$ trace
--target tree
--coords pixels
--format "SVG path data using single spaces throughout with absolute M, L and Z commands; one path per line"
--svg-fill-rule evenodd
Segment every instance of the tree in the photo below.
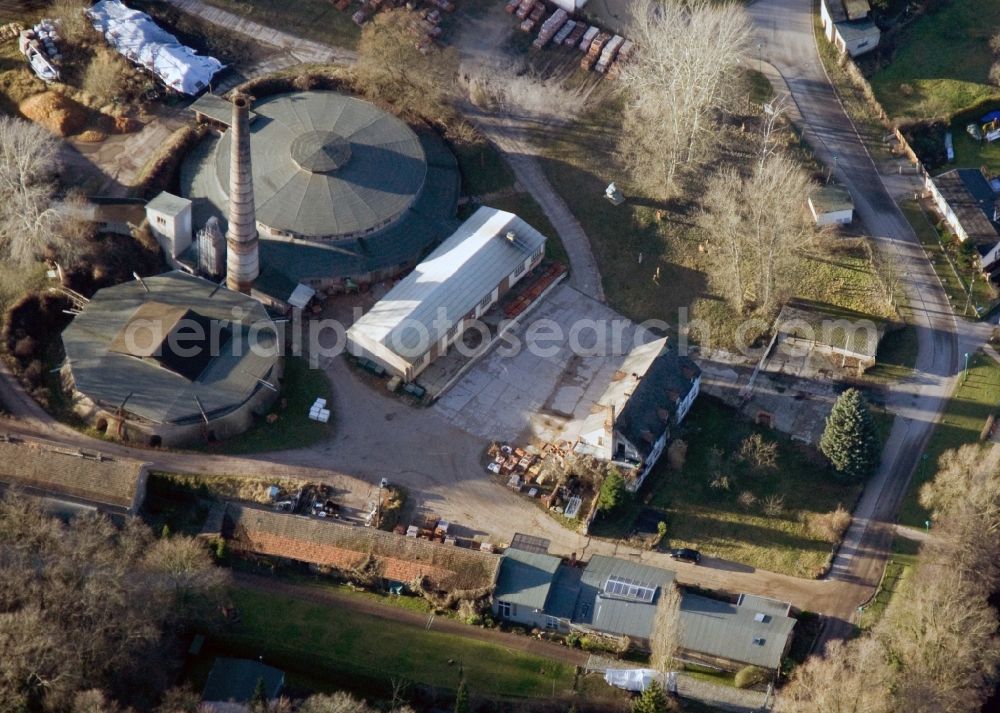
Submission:
M 8 260 L 18 266 L 25 266 L 35 262 L 46 248 L 53 246 L 58 250 L 68 247 L 62 242 L 60 234 L 60 215 L 52 206 L 55 185 L 54 178 L 57 167 L 58 142 L 46 130 L 37 124 L 5 116 L 0 118 L 0 259 Z
M 135 703 L 144 710 L 150 709 L 170 677 L 169 652 L 174 649 L 169 634 L 182 631 L 190 622 L 177 612 L 178 584 L 168 571 L 145 558 L 153 535 L 136 519 L 119 530 L 101 515 L 79 515 L 65 525 L 45 514 L 36 502 L 9 493 L 0 503 L 0 643 L 0 710 L 72 711 L 81 692 L 79 706 L 99 707 L 96 690 L 112 701 Z M 186 596 L 194 597 L 204 578 L 184 579 Z
M 671 670 L 675 656 L 681 645 L 682 630 L 680 616 L 680 605 L 681 595 L 677 586 L 673 582 L 662 587 L 654 618 L 652 635 L 650 639 L 650 648 L 651 652 L 650 661 L 652 667 L 661 672 L 667 672 Z
M 753 167 L 749 176 L 744 177 L 734 168 L 723 168 L 709 180 L 698 222 L 708 239 L 712 260 L 711 278 L 733 307 L 740 313 L 755 309 L 768 313 L 775 311 L 783 297 L 778 287 L 780 275 L 786 274 L 801 249 L 815 240 L 815 227 L 800 205 L 808 193 L 810 179 L 795 161 L 781 153 L 770 153 Z
M 715 3 L 708 0 L 637 0 L 633 5 L 628 35 L 639 49 L 631 60 L 622 66 L 621 83 L 627 101 L 623 124 L 622 154 L 636 181 L 656 197 L 665 198 L 677 193 L 679 175 L 704 163 L 713 155 L 717 135 L 716 114 L 732 103 L 741 90 L 735 80 L 750 43 L 751 23 L 745 9 L 736 3 Z
M 454 48 L 442 49 L 433 44 L 425 46 L 425 52 L 417 48 L 417 39 L 422 36 L 419 24 L 420 15 L 404 8 L 380 12 L 363 27 L 358 49 L 358 60 L 354 69 L 361 90 L 372 99 L 392 103 L 402 111 L 439 123 L 447 123 L 455 117 L 451 103 L 452 95 L 457 79 L 458 55 Z
M 599 511 L 606 513 L 610 513 L 622 505 L 628 496 L 625 481 L 621 474 L 615 469 L 611 469 L 604 479 L 601 485 L 598 497 L 597 507 Z
M 467 683 L 463 673 L 456 695 L 454 707 L 454 713 L 469 713 L 470 709 L 470 704 Z
M 880 460 L 880 444 L 875 424 L 864 396 L 856 389 L 850 388 L 839 396 L 833 407 L 820 441 L 820 450 L 829 459 L 835 470 L 843 479 L 850 481 L 860 481 L 871 475 Z
M 120 100 L 125 90 L 130 69 L 119 54 L 105 47 L 99 47 L 87 66 L 82 79 L 82 87 L 84 91 L 96 96 L 102 104 L 113 103 Z
M 671 705 L 662 687 L 655 681 L 651 681 L 641 695 L 632 702 L 632 713 L 666 713 L 671 710 Z
M 775 711 L 779 713 L 801 713 L 806 710 L 827 713 L 894 713 L 891 694 L 892 670 L 888 664 L 885 650 L 879 642 L 870 637 L 847 641 L 836 640 L 828 643 L 823 656 L 812 656 L 794 670 L 789 683 L 781 691 L 776 700 Z

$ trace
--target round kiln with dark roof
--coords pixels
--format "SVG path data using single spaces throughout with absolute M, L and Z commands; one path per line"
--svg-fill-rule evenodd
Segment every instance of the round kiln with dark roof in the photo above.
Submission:
M 99 290 L 61 335 L 67 359 L 62 370 L 65 385 L 72 389 L 74 408 L 93 424 L 102 426 L 110 435 L 128 440 L 170 445 L 231 437 L 249 428 L 255 413 L 263 413 L 274 400 L 282 369 L 279 340 L 274 323 L 257 300 L 187 273 L 176 271 Z
M 254 105 L 251 132 L 254 190 L 258 224 L 267 232 L 306 239 L 335 240 L 368 234 L 395 222 L 414 202 L 423 187 L 427 172 L 426 157 L 417 135 L 404 122 L 365 101 L 334 92 L 324 91 L 280 95 L 264 98 Z M 230 165 L 231 131 L 226 132 L 215 154 L 216 177 L 223 192 L 228 194 Z
M 365 101 L 332 91 L 308 91 L 267 96 L 253 102 L 250 126 L 253 182 L 259 237 L 260 276 L 253 287 L 266 294 L 289 293 L 299 281 L 316 287 L 348 287 L 352 282 L 363 284 L 390 278 L 414 266 L 430 249 L 457 228 L 455 213 L 461 184 L 456 160 L 442 140 L 431 129 L 411 126 Z M 219 137 L 210 135 L 186 158 L 181 171 L 182 194 L 192 200 L 196 229 L 214 215 L 224 227 L 229 185 L 231 130 Z

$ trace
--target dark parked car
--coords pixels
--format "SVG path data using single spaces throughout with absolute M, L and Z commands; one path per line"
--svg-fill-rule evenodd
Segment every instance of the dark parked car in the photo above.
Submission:
M 689 562 L 695 564 L 700 563 L 701 555 L 699 551 L 688 548 L 671 549 L 670 554 L 671 559 Z

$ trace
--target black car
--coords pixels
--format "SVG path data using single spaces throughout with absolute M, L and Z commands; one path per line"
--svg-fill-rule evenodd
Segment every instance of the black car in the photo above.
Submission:
M 669 555 L 671 559 L 689 562 L 695 564 L 700 563 L 701 555 L 699 551 L 688 548 L 680 548 L 671 550 Z

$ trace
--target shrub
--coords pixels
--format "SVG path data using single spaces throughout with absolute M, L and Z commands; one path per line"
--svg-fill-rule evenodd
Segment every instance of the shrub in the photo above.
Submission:
M 771 675 L 769 671 L 763 668 L 755 666 L 746 666 L 738 671 L 735 676 L 734 682 L 736 687 L 742 689 L 746 689 L 766 682 L 770 679 Z
M 565 636 L 565 641 L 566 645 L 572 648 L 580 648 L 582 636 L 576 632 L 571 632 Z
M 602 512 L 612 512 L 622 505 L 628 495 L 624 479 L 617 470 L 611 470 L 602 483 L 598 497 L 597 508 Z
M 828 542 L 835 543 L 839 541 L 851 523 L 851 515 L 842 505 L 838 505 L 836 510 L 821 514 L 810 514 L 807 519 L 807 527 L 810 533 Z
M 754 506 L 757 501 L 756 497 L 750 490 L 744 490 L 739 495 L 737 499 L 738 504 L 744 509 L 748 510 Z

